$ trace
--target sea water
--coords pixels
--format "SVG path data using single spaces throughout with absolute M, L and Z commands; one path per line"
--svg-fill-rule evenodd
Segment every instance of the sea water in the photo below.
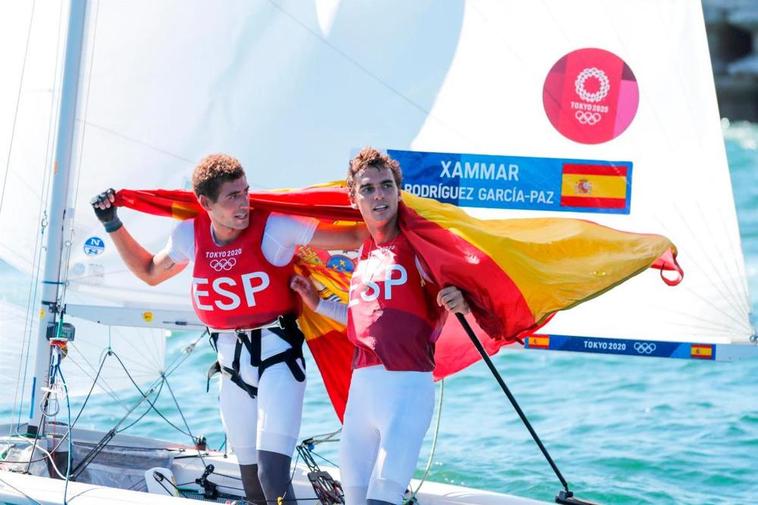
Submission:
M 577 496 L 604 504 L 758 504 L 758 360 L 725 363 L 537 352 L 502 352 L 493 360 Z M 561 486 L 485 366 L 480 363 L 445 381 L 437 447 L 427 479 L 552 501 Z M 724 127 L 724 131 L 738 213 L 754 314 L 758 313 L 758 125 L 743 123 Z M 225 442 L 217 408 L 217 389 L 214 383 L 209 394 L 205 392 L 205 371 L 214 358 L 209 346 L 202 344 L 169 380 L 193 435 L 204 434 L 213 448 Z M 311 360 L 301 434 L 303 438 L 336 430 L 338 423 Z M 125 411 L 104 395 L 92 397 L 78 427 L 108 430 L 118 421 Z M 154 413 L 148 413 L 141 421 L 126 432 L 190 444 L 186 437 Z M 165 390 L 155 406 L 176 426 L 186 431 L 179 410 Z M 26 281 L 0 263 L 0 290 L 8 292 Z M 190 336 L 177 334 L 168 340 L 168 357 L 180 355 Z M 317 461 L 336 461 L 336 443 L 316 445 Z M 419 478 L 430 454 L 431 441 L 437 425 L 434 420 L 419 461 Z M 0 419 L 11 420 L 8 394 L 0 405 Z M 134 392 L 129 401 L 137 402 L 138 395 Z M 80 399 L 71 406 L 77 412 Z

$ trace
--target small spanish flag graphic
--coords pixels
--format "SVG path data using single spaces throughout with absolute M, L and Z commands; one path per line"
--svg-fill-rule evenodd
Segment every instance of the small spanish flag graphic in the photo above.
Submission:
M 561 207 L 573 207 L 607 209 L 624 209 L 627 205 L 627 181 L 628 171 L 626 166 L 579 164 L 565 163 L 562 168 Z
M 528 348 L 549 349 L 550 339 L 549 335 L 532 335 L 528 337 Z
M 706 344 L 691 344 L 691 358 L 696 359 L 713 359 L 713 346 Z

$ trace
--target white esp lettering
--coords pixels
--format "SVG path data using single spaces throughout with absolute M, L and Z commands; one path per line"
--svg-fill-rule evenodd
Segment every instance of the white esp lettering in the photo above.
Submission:
M 209 295 L 208 291 L 199 289 L 200 285 L 207 285 L 209 279 L 197 278 L 193 278 L 192 283 L 192 294 L 194 299 L 195 305 L 199 310 L 209 311 L 213 310 L 213 306 L 204 304 L 200 301 L 200 297 Z
M 226 297 L 229 301 L 228 303 L 224 303 L 218 298 L 213 302 L 220 310 L 229 311 L 237 309 L 240 305 L 240 297 L 232 291 L 227 290 L 222 287 L 222 284 L 225 284 L 232 288 L 236 286 L 235 282 L 232 278 L 226 277 L 215 278 L 212 284 L 213 290 L 221 297 Z
M 384 299 L 388 300 L 392 299 L 392 290 L 393 286 L 400 286 L 406 283 L 408 278 L 406 269 L 402 265 L 394 264 L 385 269 L 385 278 L 383 282 L 384 286 Z M 367 302 L 374 301 L 379 297 L 382 291 L 379 284 L 371 280 L 364 280 L 359 295 L 362 300 Z M 400 276 L 393 276 L 393 272 L 398 272 Z M 350 305 L 354 305 L 358 300 L 351 301 Z
M 405 269 L 402 265 L 394 264 L 388 268 L 386 272 L 385 291 L 385 299 L 388 300 L 392 299 L 392 286 L 400 286 L 406 283 L 407 279 L 407 273 Z M 399 277 L 394 279 L 393 278 L 393 272 L 399 272 Z
M 241 297 L 235 289 L 241 284 L 244 292 L 246 305 L 253 308 L 256 304 L 255 295 L 266 289 L 270 283 L 270 277 L 264 272 L 254 272 L 241 275 L 240 282 L 231 277 L 221 277 L 214 279 L 210 285 L 210 292 L 207 288 L 210 279 L 202 278 L 193 278 L 192 285 L 192 295 L 197 309 L 205 311 L 213 311 L 214 307 L 224 311 L 233 311 L 241 306 Z M 206 297 L 210 299 L 201 300 Z
M 263 291 L 268 287 L 270 282 L 269 277 L 265 272 L 254 272 L 252 273 L 244 274 L 241 276 L 245 294 L 247 305 L 251 307 L 255 306 L 255 293 Z M 256 286 L 253 286 L 253 279 L 260 281 Z

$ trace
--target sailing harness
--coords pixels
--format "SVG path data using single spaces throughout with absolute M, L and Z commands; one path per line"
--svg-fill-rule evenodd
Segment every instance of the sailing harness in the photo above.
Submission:
M 305 363 L 301 347 L 306 339 L 298 326 L 294 314 L 280 315 L 274 322 L 252 329 L 239 329 L 233 330 L 237 336 L 232 367 L 223 366 L 217 361 L 208 369 L 206 391 L 210 390 L 210 379 L 218 373 L 225 375 L 236 385 L 246 392 L 253 399 L 257 398 L 258 387 L 246 383 L 242 378 L 240 371 L 241 358 L 243 346 L 247 349 L 250 357 L 250 363 L 253 367 L 257 367 L 259 381 L 265 370 L 278 363 L 286 363 L 296 381 L 301 382 L 305 380 Z M 261 360 L 261 333 L 263 329 L 267 329 L 281 338 L 291 346 L 288 350 Z M 220 331 L 211 331 L 209 341 L 216 352 Z

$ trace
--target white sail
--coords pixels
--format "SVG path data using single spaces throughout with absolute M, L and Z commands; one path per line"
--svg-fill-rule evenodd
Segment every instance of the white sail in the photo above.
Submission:
M 65 321 L 76 326 L 76 335 L 74 341 L 69 343 L 67 355 L 61 366 L 71 396 L 87 395 L 96 377 L 98 378 L 93 393 L 110 395 L 117 406 L 122 390 L 134 391 L 130 376 L 140 387 L 152 383 L 164 369 L 165 349 L 165 339 L 162 330 L 151 328 L 129 328 L 101 325 L 90 320 L 74 317 L 66 317 Z M 36 313 L 28 313 L 21 307 L 0 301 L 0 327 L 2 331 L 0 338 L 4 351 L 0 356 L 0 386 L 6 393 L 3 405 L 21 401 L 22 391 L 28 392 L 28 385 L 23 386 L 24 375 L 32 372 L 23 366 L 26 356 L 34 347 L 29 345 L 29 337 L 37 334 Z M 108 347 L 123 361 L 124 368 L 115 359 L 108 359 L 100 371 L 100 366 Z M 124 372 L 125 367 L 130 375 Z
M 634 165 L 628 214 L 562 212 L 556 215 L 589 219 L 625 230 L 665 234 L 678 245 L 685 279 L 677 288 L 668 288 L 650 271 L 599 298 L 559 315 L 545 330 L 550 333 L 630 339 L 723 343 L 747 342 L 752 332 L 742 255 L 700 7 L 692 2 L 547 2 L 519 4 L 481 1 L 464 3 L 402 2 L 375 4 L 344 2 L 326 8 L 314 2 L 229 2 L 222 11 L 201 2 L 127 4 L 95 3 L 92 10 L 97 37 L 90 45 L 80 123 L 82 129 L 77 230 L 72 267 L 83 273 L 82 282 L 102 282 L 104 286 L 131 286 L 141 298 L 157 291 L 138 286 L 109 249 L 94 260 L 81 253 L 84 238 L 104 236 L 85 204 L 87 197 L 106 187 L 185 187 L 193 164 L 207 152 L 226 151 L 242 159 L 254 187 L 299 186 L 342 177 L 349 154 L 366 143 L 400 150 L 586 160 L 624 160 Z M 568 139 L 552 126 L 543 107 L 543 87 L 550 68 L 566 53 L 591 46 L 617 54 L 633 70 L 639 89 L 638 111 L 625 131 L 607 143 L 587 144 Z M 130 230 L 155 251 L 161 247 L 169 224 L 122 210 Z M 478 210 L 471 212 L 484 217 L 551 215 L 547 211 Z M 185 301 L 186 279 L 176 279 L 169 291 Z M 102 263 L 103 278 L 89 274 Z
M 294 187 L 343 177 L 349 154 L 366 144 L 404 151 L 630 162 L 633 167 L 627 214 L 472 208 L 470 212 L 481 217 L 562 216 L 589 219 L 621 229 L 665 234 L 678 245 L 685 279 L 676 289 L 665 286 L 652 271 L 555 318 L 545 330 L 550 334 L 711 343 L 745 343 L 751 335 L 745 275 L 700 6 L 689 1 L 526 2 L 475 1 L 462 3 L 412 2 L 226 2 L 223 9 L 205 2 L 145 2 L 92 2 L 88 12 L 89 31 L 83 63 L 74 158 L 73 232 L 68 267 L 69 295 L 77 294 L 79 303 L 135 307 L 139 310 L 188 308 L 188 271 L 158 288 L 147 287 L 128 272 L 87 205 L 91 196 L 106 188 L 188 188 L 192 166 L 207 152 L 228 152 L 241 159 L 253 187 Z M 582 143 L 567 138 L 552 125 L 542 102 L 547 73 L 564 55 L 583 48 L 601 48 L 621 58 L 635 74 L 639 95 L 636 113 L 622 133 L 604 143 Z M 44 162 L 46 122 L 40 119 L 33 128 L 15 131 L 0 218 L 0 259 L 30 272 L 38 245 L 40 211 L 18 213 L 24 202 L 44 202 Z M 121 209 L 121 217 L 138 240 L 155 253 L 163 246 L 173 222 Z M 58 29 L 48 29 L 41 88 L 53 88 Z M 24 99 L 37 87 L 27 72 L 22 89 Z M 9 145 L 10 127 L 7 121 L 2 126 L 4 147 Z M 29 169 L 23 162 L 31 151 L 37 156 Z
M 293 187 L 342 178 L 351 153 L 368 144 L 407 153 L 447 153 L 454 159 L 476 160 L 483 154 L 536 167 L 545 159 L 628 166 L 622 213 L 509 204 L 475 196 L 479 205 L 457 202 L 479 217 L 570 217 L 588 219 L 624 230 L 665 234 L 678 245 L 685 278 L 676 289 L 665 286 L 654 271 L 644 273 L 604 295 L 557 316 L 544 330 L 547 334 L 643 342 L 747 343 L 752 334 L 744 269 L 700 6 L 691 0 L 474 1 L 460 2 L 314 0 L 310 1 L 230 0 L 221 5 L 198 0 L 138 0 L 127 2 L 91 0 L 87 14 L 87 32 L 78 103 L 64 280 L 77 336 L 63 366 L 74 392 L 85 392 L 104 349 L 112 346 L 144 384 L 161 372 L 165 344 L 160 327 L 187 322 L 189 271 L 157 288 L 145 286 L 127 271 L 87 202 L 105 188 L 188 188 L 192 166 L 208 152 L 227 152 L 241 159 L 254 188 Z M 7 2 L 0 10 L 0 62 L 6 74 L 0 82 L 0 259 L 29 277 L 22 291 L 5 294 L 0 310 L 0 337 L 9 352 L 2 355 L 0 366 L 4 380 L 27 354 L 25 339 L 36 336 L 37 293 L 48 202 L 54 123 L 67 9 L 57 1 Z M 590 48 L 603 49 L 625 63 L 634 75 L 634 98 L 612 138 L 577 141 L 559 129 L 545 107 L 546 81 L 563 57 Z M 591 62 L 569 78 L 577 90 L 577 122 L 607 121 L 597 103 L 620 84 Z M 162 248 L 173 222 L 121 209 L 119 214 L 132 234 L 153 253 Z M 486 189 L 517 190 L 521 182 L 506 162 L 507 175 L 476 182 Z M 444 178 L 441 172 L 423 175 L 419 166 L 405 164 L 407 180 L 435 184 Z M 107 376 L 102 387 L 115 396 L 123 383 Z M 473 170 L 456 175 L 456 188 L 477 177 Z M 74 386 L 77 369 L 84 381 Z M 599 88 L 583 86 L 591 78 Z M 8 392 L 14 383 L 0 383 Z
M 44 218 L 46 193 L 49 189 L 49 173 L 52 160 L 52 144 L 54 140 L 54 121 L 60 84 L 58 80 L 60 69 L 60 44 L 64 36 L 63 12 L 58 2 L 41 2 L 37 3 L 15 2 L 3 6 L 0 18 L 0 39 L 3 49 L 0 53 L 0 62 L 4 76 L 0 85 L 0 231 L 0 259 L 26 273 L 31 272 L 42 247 L 42 223 Z

